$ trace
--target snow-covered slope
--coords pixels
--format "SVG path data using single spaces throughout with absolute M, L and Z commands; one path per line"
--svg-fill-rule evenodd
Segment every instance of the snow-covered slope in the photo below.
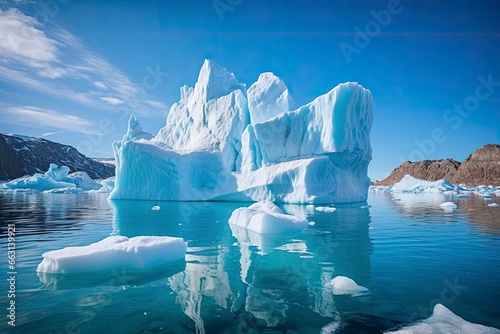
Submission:
M 372 95 L 369 91 L 356 83 L 343 83 L 306 105 L 291 111 L 292 100 L 284 82 L 271 73 L 264 73 L 246 92 L 245 85 L 238 83 L 234 75 L 206 59 L 194 87 L 182 86 L 180 101 L 172 106 L 164 126 L 152 140 L 127 134 L 121 142 L 114 142 L 116 166 L 116 186 L 110 197 L 114 199 L 196 200 L 220 200 L 292 202 L 297 203 L 340 203 L 366 200 L 369 183 L 367 168 L 371 158 L 370 133 L 373 117 Z M 130 123 L 128 134 L 133 134 L 139 126 L 135 119 Z
M 92 179 L 102 179 L 114 176 L 114 167 L 108 164 L 104 164 L 87 157 L 71 146 L 61 144 L 44 139 L 17 135 L 3 134 L 0 133 L 0 180 L 9 180 L 24 176 L 47 171 L 51 163 L 68 166 L 71 172 L 81 171 L 87 173 Z

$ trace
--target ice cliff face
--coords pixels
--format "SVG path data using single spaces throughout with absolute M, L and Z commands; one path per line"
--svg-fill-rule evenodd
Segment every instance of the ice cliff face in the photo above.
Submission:
M 194 87 L 182 86 L 180 101 L 171 107 L 166 124 L 153 139 L 142 136 L 142 129 L 134 117 L 129 123 L 129 130 L 122 141 L 114 143 L 116 166 L 116 186 L 110 197 L 114 199 L 198 200 L 270 201 L 301 203 L 344 203 L 366 200 L 369 183 L 367 168 L 371 158 L 370 133 L 373 117 L 372 97 L 370 91 L 353 82 L 341 84 L 308 104 L 292 111 L 293 101 L 283 81 L 270 73 L 263 73 L 247 92 L 245 85 L 239 84 L 233 74 L 206 59 Z

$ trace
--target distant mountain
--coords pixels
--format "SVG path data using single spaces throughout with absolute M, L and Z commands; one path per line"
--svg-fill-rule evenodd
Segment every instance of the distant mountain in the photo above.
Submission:
M 375 184 L 384 186 L 393 185 L 401 180 L 407 173 L 417 178 L 432 181 L 444 179 L 456 184 L 465 184 L 470 186 L 489 185 L 500 186 L 500 145 L 496 144 L 487 144 L 476 150 L 466 159 L 461 163 L 453 159 L 431 160 L 417 161 L 415 162 L 407 161 L 399 166 L 385 179 Z
M 101 163 L 93 159 L 89 158 L 77 151 L 74 147 L 53 142 L 45 139 L 0 133 L 0 180 L 7 180 L 17 178 L 26 175 L 32 175 L 36 173 L 47 171 L 51 163 L 68 166 L 71 172 L 84 171 L 93 179 L 103 179 L 114 175 L 114 168 L 112 165 Z

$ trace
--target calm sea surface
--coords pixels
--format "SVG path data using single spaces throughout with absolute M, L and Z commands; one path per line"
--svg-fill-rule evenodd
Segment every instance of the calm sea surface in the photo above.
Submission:
M 500 199 L 486 200 L 477 196 L 461 199 L 441 196 L 371 193 L 368 202 L 338 206 L 334 213 L 317 212 L 300 205 L 280 205 L 285 212 L 303 216 L 316 223 L 303 232 L 280 237 L 265 237 L 232 228 L 227 222 L 233 210 L 249 203 L 183 203 L 136 201 L 107 201 L 107 194 L 52 194 L 14 192 L 0 193 L 1 256 L 0 279 L 0 333 L 301 333 L 320 333 L 323 327 L 340 325 L 337 333 L 379 333 L 395 326 L 428 317 L 436 303 L 440 303 L 468 321 L 500 328 L 500 208 L 486 205 Z M 98 241 L 110 235 L 138 236 L 142 235 L 175 236 L 184 238 L 188 243 L 186 259 L 158 269 L 138 272 L 123 270 L 82 275 L 38 275 L 36 269 L 44 252 L 71 246 L 82 246 Z M 333 295 L 329 282 L 337 275 L 347 276 L 370 290 L 370 294 L 358 297 Z M 7 224 L 14 224 L 16 232 L 15 298 L 9 299 L 7 229 Z M 9 300 L 15 300 L 15 328 L 7 325 Z M 444 212 L 438 205 L 447 200 L 456 202 L 459 210 Z M 150 209 L 155 205 L 162 207 L 158 212 Z

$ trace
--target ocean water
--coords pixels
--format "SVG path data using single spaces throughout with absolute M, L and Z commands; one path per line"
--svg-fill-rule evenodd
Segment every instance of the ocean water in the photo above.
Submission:
M 370 193 L 367 203 L 339 205 L 334 213 L 317 212 L 300 205 L 280 205 L 284 211 L 303 216 L 316 223 L 303 232 L 271 238 L 229 227 L 227 221 L 232 211 L 249 203 L 188 203 L 133 201 L 108 201 L 106 194 L 50 194 L 18 192 L 0 193 L 1 255 L 0 314 L 0 333 L 319 333 L 354 333 L 377 333 L 430 316 L 434 305 L 440 303 L 470 322 L 500 328 L 500 207 L 488 207 L 495 199 L 487 201 L 478 196 L 458 199 L 439 195 Z M 82 275 L 37 275 L 36 268 L 44 252 L 65 247 L 87 245 L 112 234 L 132 237 L 140 235 L 165 235 L 183 237 L 188 243 L 187 259 L 156 270 L 136 272 L 119 269 L 113 271 Z M 338 275 L 347 276 L 370 290 L 362 296 L 334 295 L 329 282 Z M 16 253 L 15 298 L 6 298 L 9 290 L 7 227 L 14 223 Z M 441 209 L 438 204 L 448 200 L 456 202 L 459 208 L 449 213 Z M 8 326 L 9 302 L 15 300 L 15 327 Z M 150 209 L 156 205 L 162 208 L 157 211 Z

